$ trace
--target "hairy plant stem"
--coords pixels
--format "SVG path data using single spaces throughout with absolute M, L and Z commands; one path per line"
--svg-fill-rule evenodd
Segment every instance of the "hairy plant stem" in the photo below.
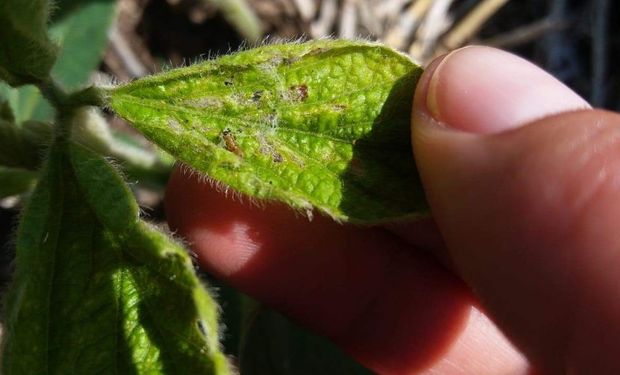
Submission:
M 86 106 L 92 106 L 101 107 L 105 105 L 105 91 L 94 86 L 90 86 L 86 88 L 72 93 L 68 93 L 51 78 L 38 84 L 37 85 L 42 94 L 52 105 L 58 112 L 69 111 L 76 108 Z
M 58 140 L 67 139 L 70 135 L 71 132 L 72 118 L 76 108 L 70 104 L 69 96 L 53 79 L 49 78 L 36 85 L 41 93 L 56 110 L 56 119 L 54 129 L 54 137 Z
M 56 110 L 55 126 L 53 131 L 54 137 L 57 141 L 65 141 L 72 137 L 78 142 L 103 155 L 112 157 L 124 164 L 130 176 L 139 178 L 148 182 L 152 185 L 159 186 L 164 185 L 173 164 L 152 153 L 137 147 L 131 147 L 113 138 L 106 125 L 102 135 L 102 127 L 82 126 L 74 128 L 80 121 L 76 121 L 80 108 L 92 106 L 101 108 L 105 106 L 107 93 L 104 89 L 91 86 L 69 94 L 58 84 L 50 78 L 37 85 L 42 94 Z M 90 121 L 84 117 L 85 122 Z

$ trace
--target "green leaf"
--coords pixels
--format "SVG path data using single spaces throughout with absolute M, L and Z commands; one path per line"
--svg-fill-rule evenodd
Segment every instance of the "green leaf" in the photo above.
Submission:
M 405 56 L 377 43 L 321 40 L 300 44 L 270 45 L 135 81 L 109 91 L 109 101 L 113 110 L 131 123 L 147 137 L 174 156 L 215 180 L 252 197 L 279 200 L 308 213 L 314 207 L 338 220 L 362 223 L 374 223 L 426 215 L 427 207 L 413 158 L 410 140 L 410 117 L 412 98 L 421 69 Z
M 221 318 L 221 325 L 225 328 L 221 340 L 225 353 L 239 358 L 243 346 L 243 342 L 251 323 L 252 319 L 260 307 L 258 302 L 222 281 L 207 274 L 209 285 L 217 291 L 217 299 L 224 313 Z
M 43 98 L 41 94 L 35 86 L 25 86 L 13 89 L 6 85 L 0 82 L 0 95 L 8 100 L 15 116 L 15 120 L 17 124 L 30 119 L 34 119 L 44 121 L 48 121 L 52 119 L 53 115 L 53 111 L 51 107 Z
M 60 11 L 54 15 L 50 29 L 50 33 L 54 39 L 61 46 L 57 61 L 52 70 L 52 77 L 58 82 L 68 88 L 74 89 L 88 82 L 91 73 L 99 66 L 104 50 L 108 43 L 108 32 L 115 15 L 115 0 L 61 0 L 56 3 Z
M 43 140 L 36 139 L 32 136 L 35 134 L 42 136 L 48 135 L 49 127 L 47 124 L 36 122 L 28 122 L 27 127 L 17 127 L 14 123 L 0 119 L 0 166 L 11 167 L 15 167 L 36 170 L 40 165 L 44 147 Z M 40 129 L 34 133 L 33 129 Z
M 35 172 L 18 168 L 9 168 L 0 166 L 0 199 L 7 197 L 24 193 L 34 186 L 36 178 L 36 174 Z
M 332 375 L 349 374 L 370 375 L 372 373 L 349 357 L 331 342 L 307 331 L 289 321 L 281 315 L 270 309 L 262 308 L 253 319 L 245 340 L 245 344 L 240 355 L 240 372 L 244 375 L 260 375 L 264 374 L 281 375 L 293 374 L 298 375 Z
M 50 29 L 51 38 L 60 46 L 56 62 L 51 71 L 52 78 L 61 85 L 71 89 L 75 89 L 88 83 L 90 75 L 100 64 L 102 55 L 108 41 L 108 30 L 114 18 L 116 0 L 61 0 L 55 2 L 55 10 Z M 18 122 L 33 119 L 44 121 L 53 119 L 53 109 L 43 98 L 35 87 L 29 86 L 19 88 L 8 94 L 8 88 L 3 89 L 9 98 Z
M 0 44 L 0 78 L 15 87 L 27 84 L 35 84 L 47 80 L 48 76 L 56 57 L 56 48 L 49 38 L 47 32 L 47 25 L 49 14 L 49 5 L 47 0 L 3 0 L 0 4 Z
M 196 277 L 189 256 L 180 246 L 155 229 L 137 219 L 137 204 L 130 198 L 129 191 L 113 168 L 99 156 L 77 145 L 67 145 L 59 141 L 51 149 L 39 183 L 22 217 L 17 240 L 16 272 L 5 305 L 5 333 L 2 357 L 2 374 L 40 374 L 229 374 L 228 362 L 218 349 L 217 306 Z M 97 184 L 106 184 L 106 194 L 96 197 L 102 190 Z

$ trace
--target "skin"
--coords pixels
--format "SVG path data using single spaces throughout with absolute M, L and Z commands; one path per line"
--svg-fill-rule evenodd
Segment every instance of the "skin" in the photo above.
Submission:
M 414 153 L 435 220 L 370 228 L 336 224 L 324 216 L 311 221 L 277 204 L 254 205 L 223 197 L 217 190 L 178 168 L 172 175 L 165 200 L 170 226 L 188 240 L 204 268 L 311 329 L 330 338 L 367 367 L 384 374 L 620 374 L 617 350 L 620 345 L 620 233 L 617 228 L 620 217 L 620 115 L 590 108 L 584 100 L 534 65 L 507 53 L 484 47 L 465 47 L 435 61 L 426 70 L 416 91 L 412 116 L 412 136 Z

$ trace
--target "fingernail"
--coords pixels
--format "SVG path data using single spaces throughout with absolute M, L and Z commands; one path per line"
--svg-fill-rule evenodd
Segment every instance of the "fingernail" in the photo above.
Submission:
M 427 84 L 426 93 L 426 108 L 428 112 L 431 116 L 437 120 L 440 120 L 439 105 L 437 102 L 437 97 L 436 93 L 437 89 L 437 83 L 441 80 L 437 77 L 439 77 L 440 71 L 444 61 L 448 60 L 451 55 L 456 52 L 452 52 L 437 60 L 434 63 L 433 71 L 430 72 L 429 80 Z
M 428 79 L 426 91 L 426 109 L 433 118 L 447 126 L 472 133 L 495 133 L 518 127 L 546 116 L 568 111 L 589 108 L 588 103 L 559 81 L 535 65 L 514 55 L 494 48 L 473 46 L 460 49 L 452 52 L 436 63 Z

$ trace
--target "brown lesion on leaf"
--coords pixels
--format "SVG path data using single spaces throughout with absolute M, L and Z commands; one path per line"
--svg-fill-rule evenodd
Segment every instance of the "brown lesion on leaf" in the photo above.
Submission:
M 257 102 L 262 98 L 264 91 L 262 90 L 256 90 L 258 91 L 254 91 L 252 95 L 251 100 L 256 103 Z
M 259 150 L 263 155 L 267 155 L 271 156 L 273 163 L 280 163 L 284 161 L 282 154 L 276 150 L 275 146 L 270 142 L 266 140 L 263 136 L 259 136 L 258 139 L 260 145 Z
M 282 155 L 278 152 L 274 150 L 272 154 L 273 161 L 276 163 L 280 163 L 284 160 L 283 159 Z
M 345 104 L 334 104 L 333 107 L 334 110 L 338 112 L 341 112 L 348 108 L 349 107 Z
M 241 149 L 239 147 L 234 136 L 234 135 L 230 129 L 226 129 L 221 132 L 221 137 L 224 143 L 225 148 L 230 152 L 231 152 L 240 157 L 243 157 L 243 153 Z
M 298 85 L 294 85 L 289 88 L 289 95 L 291 99 L 291 100 L 301 102 L 305 101 L 308 97 L 308 88 L 306 84 L 304 84 L 306 83 Z

